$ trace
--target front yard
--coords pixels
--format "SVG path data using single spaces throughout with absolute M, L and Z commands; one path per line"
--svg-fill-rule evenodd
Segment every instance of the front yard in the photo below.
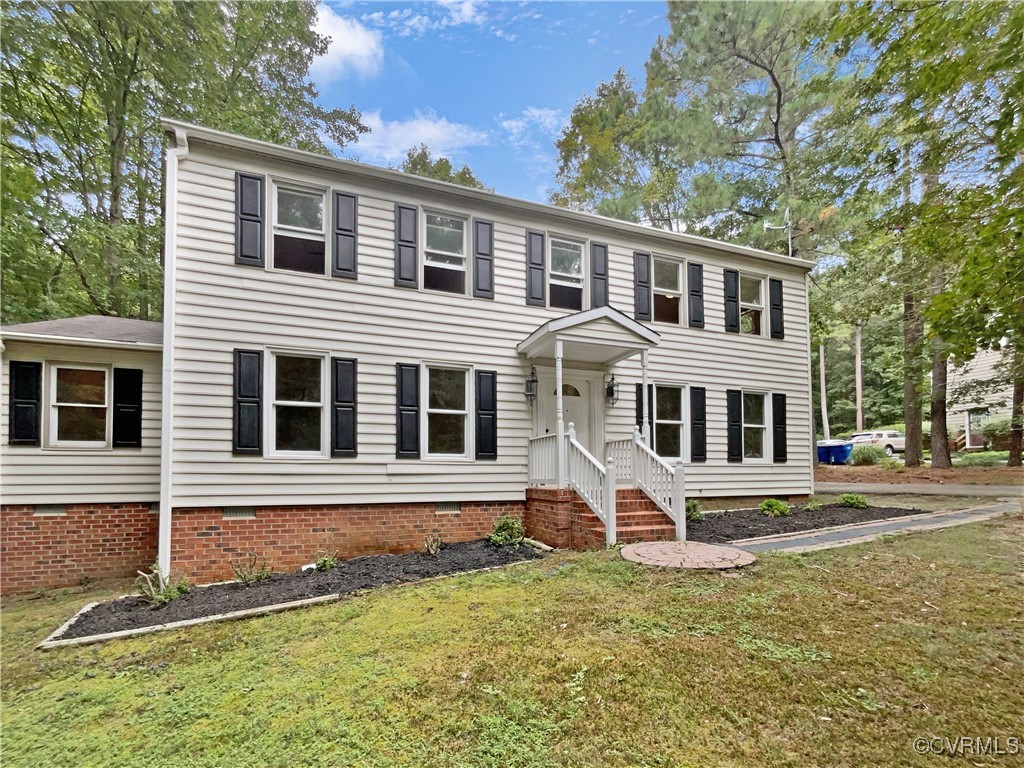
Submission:
M 1019 715 L 1024 709 L 1024 514 L 993 521 L 803 556 L 769 555 L 744 571 L 716 573 L 644 570 L 612 553 L 565 554 L 500 570 L 378 592 L 328 606 L 79 648 L 39 652 L 32 647 L 84 603 L 122 593 L 126 587 L 63 592 L 6 602 L 3 612 L 3 765 L 8 766 L 623 766 L 930 765 L 936 757 L 915 755 L 914 737 L 1021 737 Z M 1017 758 L 973 756 L 974 763 L 1011 765 Z

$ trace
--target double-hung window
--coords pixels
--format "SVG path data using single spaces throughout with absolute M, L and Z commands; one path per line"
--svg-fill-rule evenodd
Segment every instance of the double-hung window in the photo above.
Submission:
M 327 273 L 325 222 L 325 192 L 279 183 L 273 185 L 273 265 L 275 269 L 323 275 Z
M 657 455 L 666 458 L 682 458 L 684 446 L 684 411 L 683 402 L 684 388 L 676 386 L 655 385 L 655 402 L 654 445 Z
M 682 263 L 677 261 L 659 258 L 655 257 L 653 261 L 653 320 L 659 322 L 679 324 L 682 292 Z
M 426 456 L 469 456 L 467 434 L 468 412 L 468 373 L 467 369 L 427 366 L 423 377 L 426 390 L 425 430 Z
M 423 275 L 423 285 L 426 289 L 461 294 L 466 292 L 467 231 L 466 220 L 442 214 L 427 212 L 425 216 L 425 241 Z
M 754 335 L 762 335 L 762 320 L 764 304 L 763 299 L 763 278 L 755 277 L 741 274 L 739 279 L 740 333 Z
M 54 365 L 50 368 L 51 382 L 50 444 L 54 446 L 81 447 L 104 447 L 109 445 L 108 422 L 110 391 L 108 369 L 99 367 Z
M 766 395 L 761 393 L 742 392 L 743 459 L 764 459 L 766 455 Z
M 326 437 L 325 400 L 325 357 L 298 353 L 273 353 L 270 375 L 270 413 L 271 444 L 275 453 L 286 455 L 325 455 Z
M 579 311 L 583 309 L 583 291 L 584 287 L 583 268 L 583 244 L 551 236 L 549 254 L 549 307 Z

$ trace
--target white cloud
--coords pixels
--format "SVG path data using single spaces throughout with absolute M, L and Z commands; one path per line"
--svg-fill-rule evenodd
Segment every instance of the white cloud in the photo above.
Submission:
M 356 19 L 343 17 L 326 5 L 321 3 L 318 8 L 316 32 L 331 39 L 325 55 L 313 59 L 310 70 L 312 78 L 319 83 L 335 82 L 353 73 L 363 77 L 375 75 L 379 71 L 383 61 L 384 52 L 381 32 L 367 28 Z
M 381 28 L 387 29 L 401 37 L 419 37 L 431 31 L 439 31 L 464 25 L 482 27 L 488 22 L 489 18 L 482 8 L 482 3 L 477 0 L 438 0 L 438 2 L 425 6 L 422 13 L 416 12 L 409 8 L 384 13 L 379 11 L 361 16 L 363 22 Z
M 543 107 L 526 107 L 519 117 L 503 120 L 499 123 L 506 132 L 511 143 L 520 148 L 525 148 L 539 145 L 537 133 L 541 135 L 548 144 L 560 134 L 566 121 L 566 114 L 560 110 Z
M 397 164 L 404 160 L 407 150 L 424 143 L 434 156 L 456 157 L 462 151 L 470 147 L 486 145 L 489 141 L 489 133 L 465 124 L 454 123 L 432 112 L 424 113 L 417 112 L 413 118 L 405 120 L 385 121 L 379 111 L 363 112 L 362 121 L 370 128 L 370 132 L 361 136 L 357 142 L 349 146 L 348 150 L 359 156 L 364 161 L 382 163 Z

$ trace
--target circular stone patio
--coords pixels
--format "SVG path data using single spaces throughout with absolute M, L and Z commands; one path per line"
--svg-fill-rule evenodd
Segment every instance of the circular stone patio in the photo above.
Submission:
M 729 569 L 750 565 L 756 561 L 756 557 L 751 553 L 734 547 L 695 542 L 668 541 L 670 542 L 649 542 L 630 544 L 622 548 L 621 555 L 627 560 L 645 565 L 691 569 Z

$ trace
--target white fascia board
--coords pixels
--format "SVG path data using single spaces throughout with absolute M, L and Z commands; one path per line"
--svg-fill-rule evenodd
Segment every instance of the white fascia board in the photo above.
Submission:
M 517 352 L 529 356 L 536 346 L 543 343 L 546 337 L 602 319 L 607 319 L 639 337 L 639 348 L 655 346 L 660 342 L 660 335 L 611 307 L 605 306 L 580 312 L 545 322 L 521 342 L 517 345 Z M 599 338 L 593 343 L 602 343 Z M 616 343 L 610 346 L 623 346 Z
M 48 336 L 15 332 L 3 332 L 0 336 L 4 341 L 12 341 L 26 343 L 49 344 L 67 346 L 111 349 L 124 350 L 128 349 L 135 350 L 160 352 L 163 348 L 162 344 L 151 343 L 59 336 Z

